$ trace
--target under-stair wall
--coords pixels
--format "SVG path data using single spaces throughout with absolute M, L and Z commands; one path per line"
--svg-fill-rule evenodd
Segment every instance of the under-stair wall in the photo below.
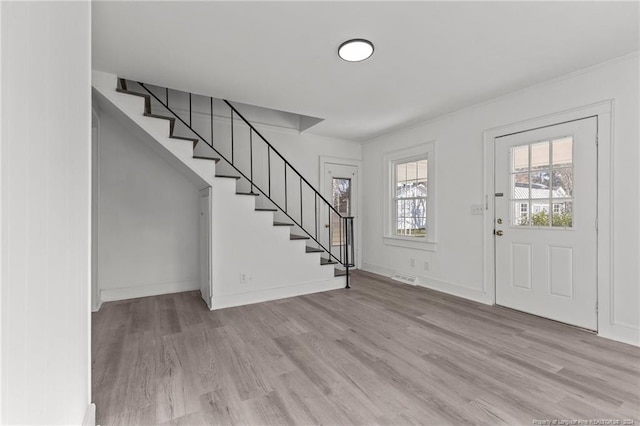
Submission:
M 197 186 L 150 148 L 110 113 L 99 111 L 98 160 L 92 174 L 97 180 L 97 202 L 95 206 L 98 223 L 97 243 L 98 259 L 97 276 L 100 301 L 117 300 L 173 292 L 199 289 L 199 248 L 198 241 L 199 191 Z
M 211 225 L 213 249 L 212 261 L 213 287 L 212 308 L 220 308 L 345 287 L 345 277 L 334 277 L 334 265 L 321 265 L 319 253 L 306 253 L 306 240 L 291 240 L 291 226 L 274 226 L 274 211 L 256 211 L 256 196 L 236 194 L 236 179 L 216 177 L 216 161 L 193 158 L 193 142 L 169 138 L 169 121 L 144 116 L 144 98 L 116 92 L 117 82 L 116 76 L 94 71 L 93 78 L 94 94 L 116 119 L 142 142 L 167 161 L 167 166 L 177 170 L 190 180 L 196 189 L 212 187 L 213 212 Z M 318 151 L 324 155 L 337 156 L 335 152 L 322 145 L 326 138 L 302 137 L 296 132 L 286 130 L 280 132 L 289 136 L 284 142 L 296 143 L 296 138 L 303 146 L 313 147 L 303 160 L 315 173 L 309 173 L 309 179 L 318 179 Z M 350 155 L 359 156 L 359 144 L 350 143 Z M 158 229 L 159 233 L 171 231 Z M 337 148 L 338 143 L 334 142 L 333 147 Z

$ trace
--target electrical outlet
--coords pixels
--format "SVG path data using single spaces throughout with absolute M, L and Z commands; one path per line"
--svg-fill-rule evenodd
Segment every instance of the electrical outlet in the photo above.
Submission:
M 243 284 L 248 282 L 249 278 L 248 274 L 244 272 L 241 272 L 240 275 L 240 283 Z
M 412 268 L 415 267 L 416 263 L 414 258 L 411 258 L 409 262 L 411 268 L 412 266 Z
M 425 261 L 423 266 L 425 271 L 429 271 L 430 269 L 430 263 L 429 261 Z

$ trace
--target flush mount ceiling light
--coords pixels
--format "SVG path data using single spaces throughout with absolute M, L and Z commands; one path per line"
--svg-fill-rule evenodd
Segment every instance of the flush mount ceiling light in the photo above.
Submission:
M 339 57 L 348 62 L 357 62 L 362 61 L 370 57 L 374 51 L 374 46 L 370 41 L 363 39 L 353 39 L 345 41 L 341 44 L 338 50 Z

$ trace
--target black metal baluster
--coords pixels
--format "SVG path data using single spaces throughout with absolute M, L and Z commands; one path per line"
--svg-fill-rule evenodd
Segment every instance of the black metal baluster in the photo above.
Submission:
M 345 265 L 344 246 L 344 242 L 342 239 L 342 228 L 344 225 L 344 218 L 340 216 L 339 224 L 340 222 L 340 230 L 339 235 L 340 233 L 340 261 L 343 266 Z
M 304 231 L 303 224 L 303 209 L 302 190 L 302 178 L 299 179 L 300 197 L 300 226 Z
M 234 119 L 234 112 L 232 108 L 231 111 L 231 163 L 233 166 L 234 162 L 234 127 L 233 123 Z
M 349 217 L 350 227 L 350 232 L 351 236 L 350 238 L 351 246 L 350 244 L 351 250 L 350 263 L 352 263 L 355 267 L 355 254 L 354 241 L 355 243 L 354 234 L 355 230 L 354 229 L 354 217 Z
M 328 204 L 328 240 L 329 258 L 331 258 L 332 252 L 332 236 L 331 231 L 332 227 L 331 226 L 332 222 L 331 213 L 331 206 L 332 205 Z
M 317 215 L 318 211 L 317 202 L 317 193 L 314 192 L 314 213 L 315 233 L 315 238 L 317 241 L 318 237 L 318 220 Z
M 343 231 L 344 225 L 344 221 L 342 217 L 340 217 L 339 222 L 340 222 L 339 235 L 339 239 L 341 246 L 340 245 L 341 250 L 341 254 L 340 254 L 342 262 L 345 263 L 345 258 L 344 247 L 346 247 L 346 242 L 344 238 Z
M 210 144 L 212 147 L 214 136 L 213 138 L 214 130 L 214 126 L 213 121 L 214 123 L 213 106 L 213 97 L 210 97 L 210 109 L 211 131 Z
M 284 186 L 285 206 L 285 213 L 289 212 L 288 211 L 288 199 L 287 188 L 288 190 L 287 181 L 287 165 L 286 161 L 282 160 L 284 161 Z
M 270 151 L 271 153 L 270 147 L 271 146 L 267 145 L 267 149 L 268 167 L 268 197 L 271 198 L 271 183 L 270 158 Z
M 348 237 L 346 237 L 345 244 L 345 254 L 346 260 L 345 258 L 346 278 L 346 284 L 345 288 L 349 289 L 350 287 L 350 273 L 349 269 L 350 267 L 350 263 L 348 247 Z M 349 220 L 349 218 L 345 217 L 344 220 L 345 226 L 348 226 Z M 347 233 L 348 229 L 345 229 L 345 233 Z M 353 226 L 353 224 L 351 221 L 351 226 Z
M 193 94 L 189 93 L 189 127 L 192 127 L 192 95 Z
M 166 106 L 169 107 L 169 89 L 167 88 L 165 88 L 166 102 Z
M 251 188 L 250 193 L 254 194 L 253 187 L 254 189 L 253 178 L 253 148 L 252 137 L 253 131 L 250 129 L 250 178 Z

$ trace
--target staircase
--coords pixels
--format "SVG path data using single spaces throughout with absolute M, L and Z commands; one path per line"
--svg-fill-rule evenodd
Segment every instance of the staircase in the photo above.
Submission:
M 165 159 L 188 175 L 201 188 L 211 187 L 213 196 L 213 222 L 211 227 L 214 259 L 210 305 L 212 309 L 244 304 L 349 286 L 349 269 L 354 266 L 353 218 L 342 216 L 260 133 L 230 102 L 126 80 L 109 74 L 93 71 L 93 93 L 106 100 L 116 112 L 129 120 L 132 129 L 144 136 Z M 245 261 L 243 269 L 259 268 L 255 282 L 237 284 L 237 272 L 222 259 L 234 255 Z

